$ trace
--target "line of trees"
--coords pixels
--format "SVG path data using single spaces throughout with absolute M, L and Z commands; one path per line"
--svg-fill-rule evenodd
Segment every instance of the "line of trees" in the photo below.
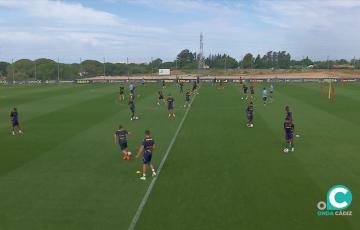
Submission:
M 68 64 L 62 63 L 58 63 L 53 60 L 43 58 L 35 60 L 23 59 L 18 60 L 12 64 L 7 62 L 0 62 L 0 78 L 10 80 L 14 77 L 15 80 L 57 80 L 58 72 L 62 80 L 67 80 L 104 75 L 104 69 L 106 76 L 128 75 L 139 74 L 149 74 L 156 73 L 159 68 L 178 70 L 194 70 L 198 68 L 198 61 L 200 57 L 196 52 L 192 52 L 188 49 L 184 49 L 179 53 L 174 61 L 166 62 L 159 58 L 153 60 L 149 63 L 112 63 L 108 62 L 104 63 L 94 60 L 86 60 L 79 63 Z M 349 61 L 344 59 L 336 60 L 314 61 L 307 57 L 300 60 L 292 60 L 290 54 L 285 51 L 270 51 L 262 56 L 259 54 L 255 56 L 250 53 L 245 54 L 241 61 L 236 59 L 227 54 L 211 54 L 205 58 L 205 62 L 206 68 L 213 69 L 333 69 L 337 68 L 342 69 L 360 69 L 360 60 L 354 59 Z

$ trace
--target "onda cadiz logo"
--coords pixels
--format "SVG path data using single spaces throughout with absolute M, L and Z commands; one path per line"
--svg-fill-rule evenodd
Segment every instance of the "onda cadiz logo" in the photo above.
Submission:
M 326 202 L 322 201 L 318 202 L 317 207 L 319 210 L 317 211 L 317 215 L 320 216 L 352 216 L 352 211 L 346 209 L 351 205 L 352 199 L 352 195 L 351 191 L 348 187 L 341 185 L 336 185 L 334 186 L 328 190 L 327 195 L 327 200 Z

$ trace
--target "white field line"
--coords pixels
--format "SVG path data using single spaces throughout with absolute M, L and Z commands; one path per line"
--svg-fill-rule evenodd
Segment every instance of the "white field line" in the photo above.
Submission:
M 157 176 L 152 178 L 152 180 L 135 214 L 128 228 L 128 230 L 134 230 L 135 227 L 142 213 L 143 209 L 147 202 L 151 192 L 155 184 L 163 166 L 174 144 L 179 133 L 186 118 L 188 114 L 190 106 L 189 108 L 188 106 L 183 117 L 171 141 L 167 149 L 163 158 L 162 159 L 157 171 Z M 197 94 L 196 93 L 192 99 L 191 103 L 191 105 L 194 100 Z

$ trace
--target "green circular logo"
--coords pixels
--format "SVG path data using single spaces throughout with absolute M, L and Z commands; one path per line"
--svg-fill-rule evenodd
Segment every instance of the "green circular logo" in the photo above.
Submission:
M 348 187 L 341 185 L 336 185 L 334 186 L 328 190 L 327 195 L 327 209 L 330 210 L 343 210 L 349 207 L 352 201 L 352 195 L 351 191 Z

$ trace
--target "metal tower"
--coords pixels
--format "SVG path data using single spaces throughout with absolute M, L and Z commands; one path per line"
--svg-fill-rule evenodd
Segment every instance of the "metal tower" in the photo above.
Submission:
M 201 31 L 200 36 L 200 49 L 198 57 L 198 68 L 200 69 L 204 69 L 205 65 L 205 61 L 203 47 L 203 35 Z

